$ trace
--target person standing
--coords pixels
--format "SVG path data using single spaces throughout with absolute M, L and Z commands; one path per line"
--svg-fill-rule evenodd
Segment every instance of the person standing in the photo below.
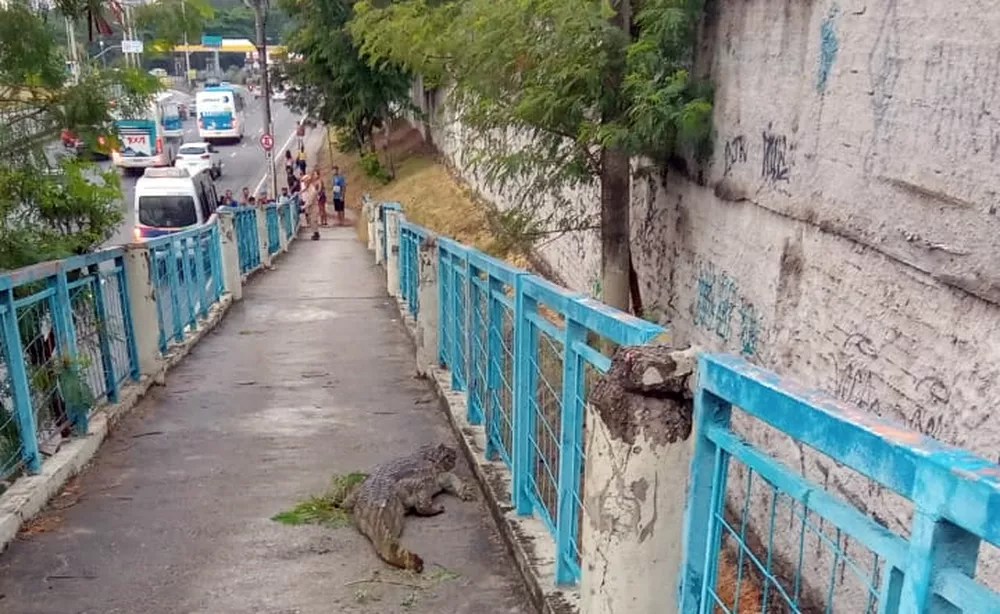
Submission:
M 306 174 L 307 168 L 307 163 L 306 154 L 304 150 L 304 146 L 300 146 L 299 150 L 296 157 L 296 165 L 298 169 L 301 174 Z
M 311 240 L 316 241 L 320 240 L 319 227 L 318 196 L 319 196 L 319 173 L 315 171 L 302 177 L 302 199 L 305 206 L 306 214 L 310 229 L 312 231 Z
M 334 209 L 338 220 L 338 225 L 344 226 L 345 222 L 346 183 L 346 178 L 341 174 L 338 166 L 334 166 L 332 170 L 333 177 L 332 180 L 333 193 L 332 193 Z
M 250 190 L 246 185 L 242 189 L 241 199 L 239 205 L 246 206 L 249 202 L 251 198 Z
M 292 175 L 294 171 L 294 160 L 290 149 L 286 149 L 284 153 L 284 166 L 286 174 L 286 178 Z

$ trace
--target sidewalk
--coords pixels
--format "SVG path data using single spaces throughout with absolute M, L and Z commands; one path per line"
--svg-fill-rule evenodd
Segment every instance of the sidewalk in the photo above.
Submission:
M 428 383 L 413 377 L 413 348 L 365 250 L 350 228 L 324 229 L 321 242 L 300 241 L 277 264 L 278 270 L 258 276 L 221 324 L 111 435 L 92 465 L 60 500 L 69 507 L 52 513 L 62 521 L 50 529 L 14 543 L 0 558 L 0 611 L 21 614 L 163 614 L 510 613 L 531 612 L 519 579 L 481 501 L 466 503 L 444 495 L 445 514 L 430 518 L 408 518 L 403 541 L 428 562 L 423 581 L 383 565 L 356 529 L 282 525 L 269 518 L 327 487 L 331 475 L 360 470 L 428 443 L 454 440 Z M 458 473 L 470 476 L 460 453 Z M 383 582 L 358 583 L 378 573 Z

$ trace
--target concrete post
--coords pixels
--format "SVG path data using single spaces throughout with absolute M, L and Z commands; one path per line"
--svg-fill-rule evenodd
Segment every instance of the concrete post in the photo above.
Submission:
M 387 278 L 387 289 L 390 296 L 398 297 L 400 293 L 399 283 L 400 281 L 400 238 L 399 221 L 402 214 L 399 210 L 386 210 L 387 242 L 386 266 Z
M 265 207 L 261 206 L 254 207 L 258 231 L 261 266 L 266 269 L 271 267 L 271 260 L 268 248 L 267 212 Z
M 679 611 L 679 592 L 683 562 L 684 520 L 687 488 L 695 438 L 691 436 L 693 407 L 692 382 L 697 359 L 695 349 L 676 351 L 663 346 L 623 347 L 616 353 L 610 370 L 593 390 L 587 410 L 584 506 L 589 511 L 581 528 L 581 612 L 588 614 L 611 614 L 618 611 L 633 614 L 655 614 Z
M 368 248 L 370 251 L 374 251 L 376 246 L 375 227 L 375 222 L 377 219 L 377 210 L 376 203 L 373 201 L 366 195 L 364 208 L 365 222 L 367 225 L 367 232 Z
M 159 344 L 160 334 L 157 313 L 157 299 L 154 286 L 151 281 L 150 251 L 143 243 L 126 244 L 124 261 L 128 290 L 128 299 L 133 326 L 140 374 L 144 376 L 157 377 L 161 373 L 162 361 Z
M 430 375 L 430 370 L 439 366 L 439 301 L 438 270 L 439 262 L 437 245 L 435 236 L 428 236 L 420 244 L 418 254 L 418 298 L 419 308 L 415 333 L 417 373 L 423 376 Z
M 221 241 L 222 262 L 225 290 L 231 294 L 234 301 L 242 299 L 242 279 L 241 275 L 237 239 L 235 229 L 235 212 L 225 207 L 218 212 L 220 237 Z
M 373 205 L 374 216 L 373 222 L 375 241 L 375 264 L 385 264 L 385 255 L 383 247 L 385 243 L 384 238 L 385 226 L 381 223 L 380 218 L 382 211 L 382 203 Z

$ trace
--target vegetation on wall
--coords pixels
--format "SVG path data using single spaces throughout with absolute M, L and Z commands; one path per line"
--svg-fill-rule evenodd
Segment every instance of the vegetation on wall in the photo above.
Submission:
M 680 163 L 707 155 L 711 132 L 712 88 L 691 77 L 696 37 L 704 0 L 410 0 L 360 0 L 350 29 L 367 60 L 376 67 L 390 61 L 423 76 L 425 84 L 448 87 L 450 104 L 478 137 L 467 144 L 469 166 L 514 198 L 514 208 L 506 212 L 533 234 L 601 227 L 603 299 L 614 307 L 630 308 L 629 196 L 631 155 L 649 156 L 662 163 Z M 566 196 L 574 189 L 592 186 L 596 180 L 601 189 L 600 219 L 591 219 Z M 639 309 L 637 291 L 632 292 L 632 304 Z

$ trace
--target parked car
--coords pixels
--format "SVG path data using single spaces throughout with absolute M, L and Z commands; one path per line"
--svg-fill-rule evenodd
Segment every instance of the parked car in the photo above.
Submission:
M 175 162 L 175 167 L 187 169 L 192 176 L 203 170 L 207 170 L 213 179 L 220 177 L 222 172 L 222 163 L 220 154 L 210 143 L 204 142 L 185 143 L 180 146 Z

